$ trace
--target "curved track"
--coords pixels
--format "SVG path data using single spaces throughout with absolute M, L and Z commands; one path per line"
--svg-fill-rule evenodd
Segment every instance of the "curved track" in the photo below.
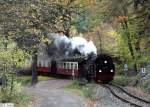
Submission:
M 150 101 L 148 101 L 144 99 L 138 97 L 128 92 L 123 88 L 120 86 L 113 84 L 109 84 L 111 85 L 118 88 L 119 89 L 123 92 L 130 96 L 131 97 L 135 98 L 136 99 L 145 103 L 150 104 Z
M 150 107 L 150 101 L 148 101 L 133 95 L 126 91 L 121 87 L 113 84 L 105 85 L 107 84 L 102 84 L 100 85 L 108 89 L 111 93 L 113 95 L 117 98 L 121 100 L 121 101 L 129 104 L 136 107 Z M 120 92 L 117 92 L 117 90 L 122 91 L 119 93 L 123 94 L 126 94 L 126 97 L 121 97 L 124 95 L 119 95 L 118 93 Z M 130 101 L 131 99 L 135 100 L 137 101 Z

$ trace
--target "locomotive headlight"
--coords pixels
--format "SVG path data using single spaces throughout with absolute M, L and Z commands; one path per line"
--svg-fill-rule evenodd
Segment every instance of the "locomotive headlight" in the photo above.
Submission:
M 104 63 L 107 63 L 107 61 L 104 61 Z
M 110 71 L 113 72 L 112 68 Z
M 101 71 L 103 70 L 99 70 L 99 73 L 103 72 Z

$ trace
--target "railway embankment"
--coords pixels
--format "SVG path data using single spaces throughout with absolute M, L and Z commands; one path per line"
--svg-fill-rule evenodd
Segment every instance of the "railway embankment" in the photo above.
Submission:
M 116 76 L 115 77 L 113 81 L 113 83 L 123 86 L 128 86 L 132 89 L 137 90 L 137 91 L 143 93 L 141 92 L 148 94 L 146 95 L 150 94 L 150 65 L 148 65 L 144 68 L 146 68 L 146 72 L 143 78 L 141 71 L 139 70 L 137 75 L 126 75 L 126 76 L 123 74 L 117 74 L 119 72 L 116 72 Z M 133 72 L 132 70 L 131 72 Z

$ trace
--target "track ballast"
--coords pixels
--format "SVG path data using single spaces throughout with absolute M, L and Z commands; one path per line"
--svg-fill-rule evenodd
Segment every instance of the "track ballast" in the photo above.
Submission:
M 131 94 L 132 93 L 127 92 L 126 90 L 119 86 L 114 84 L 101 84 L 101 86 L 102 86 L 109 90 L 113 96 L 117 97 L 116 98 L 121 100 L 121 101 L 129 104 L 136 107 L 150 107 L 150 101 L 148 101 L 144 99 L 143 99 Z M 118 94 L 122 93 L 121 94 L 121 95 Z

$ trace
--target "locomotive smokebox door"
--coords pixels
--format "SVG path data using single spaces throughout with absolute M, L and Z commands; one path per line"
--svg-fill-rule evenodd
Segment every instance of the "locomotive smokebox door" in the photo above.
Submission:
M 115 72 L 115 66 L 114 65 L 111 57 L 106 55 L 98 55 L 98 56 L 95 61 L 95 69 L 96 73 L 95 80 L 97 82 L 107 83 L 113 80 L 113 79 Z

